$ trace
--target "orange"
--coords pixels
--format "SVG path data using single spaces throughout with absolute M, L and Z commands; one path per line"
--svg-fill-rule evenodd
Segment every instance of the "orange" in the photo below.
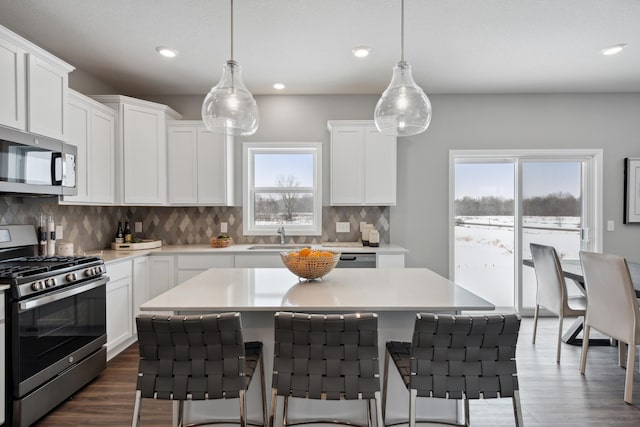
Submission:
M 331 257 L 334 255 L 330 252 L 326 251 L 323 251 L 319 254 L 323 257 Z
M 311 249 L 309 248 L 304 248 L 299 251 L 299 256 L 306 257 L 310 255 L 311 251 Z

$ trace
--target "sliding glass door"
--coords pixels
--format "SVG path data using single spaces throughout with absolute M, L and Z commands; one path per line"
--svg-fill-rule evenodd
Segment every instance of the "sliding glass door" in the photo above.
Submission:
M 529 244 L 533 242 L 554 246 L 562 259 L 578 259 L 579 250 L 601 250 L 601 233 L 599 228 L 602 206 L 597 202 L 601 197 L 601 151 L 550 150 L 546 151 L 517 151 L 507 152 L 485 151 L 451 151 L 450 205 L 451 209 L 450 259 L 450 277 L 458 284 L 492 302 L 496 307 L 529 313 L 535 305 L 536 282 L 532 267 L 522 267 L 522 259 L 530 258 Z

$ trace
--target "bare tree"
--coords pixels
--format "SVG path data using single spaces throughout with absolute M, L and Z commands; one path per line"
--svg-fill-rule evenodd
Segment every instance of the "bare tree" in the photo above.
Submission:
M 281 195 L 283 205 L 284 213 L 284 219 L 287 221 L 292 221 L 296 206 L 300 193 L 294 192 L 282 192 Z M 276 183 L 278 187 L 289 188 L 294 188 L 300 186 L 300 181 L 293 175 L 283 176 L 285 175 L 278 175 L 276 178 Z

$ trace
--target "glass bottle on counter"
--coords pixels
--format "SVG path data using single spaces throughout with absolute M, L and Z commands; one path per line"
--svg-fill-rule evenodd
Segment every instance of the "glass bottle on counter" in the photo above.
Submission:
M 124 233 L 122 225 L 122 221 L 118 221 L 118 225 L 115 237 L 115 243 L 124 243 Z
M 39 217 L 39 221 L 37 230 L 38 246 L 38 256 L 47 256 L 47 234 L 46 215 L 42 212 Z
M 125 223 L 124 234 L 124 242 L 127 243 L 131 243 L 132 241 L 132 232 L 130 228 L 129 221 L 126 221 Z

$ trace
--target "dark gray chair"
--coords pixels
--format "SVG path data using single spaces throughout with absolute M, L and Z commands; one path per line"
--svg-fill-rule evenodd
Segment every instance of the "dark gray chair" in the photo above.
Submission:
M 367 400 L 367 425 L 372 426 L 371 402 L 375 403 L 377 426 L 383 426 L 381 413 L 377 315 L 371 313 L 332 315 L 279 312 L 275 314 L 274 364 L 269 425 L 273 427 L 278 395 L 284 397 L 282 426 L 320 422 L 327 422 L 350 425 L 355 424 L 333 420 L 318 420 L 287 423 L 287 412 L 289 397 L 297 398 L 331 400 Z
M 136 318 L 140 355 L 140 359 L 132 426 L 139 425 L 141 398 L 164 399 L 178 401 L 178 425 L 183 426 L 184 400 L 201 400 L 238 398 L 240 407 L 239 424 L 243 427 L 247 425 L 245 396 L 255 372 L 259 365 L 261 380 L 262 412 L 262 424 L 252 424 L 266 426 L 266 413 L 264 377 L 264 366 L 261 342 L 243 342 L 240 313 L 223 313 L 219 314 L 181 316 L 153 315 L 141 315 Z
M 403 342 L 391 341 L 386 343 L 385 368 L 383 387 L 383 417 L 385 417 L 389 368 L 389 359 L 393 360 L 395 366 L 409 392 L 409 427 L 416 427 L 416 397 L 455 399 L 463 399 L 465 408 L 465 426 L 469 426 L 469 399 L 482 399 L 504 397 L 512 397 L 516 426 L 523 426 L 522 414 L 519 395 L 515 354 L 521 319 L 516 315 L 456 316 L 420 313 L 416 318 L 412 342 Z M 444 422 L 421 420 L 417 422 Z
M 541 306 L 559 317 L 557 343 L 556 362 L 560 364 L 561 348 L 561 341 L 563 330 L 563 321 L 565 316 L 585 316 L 587 301 L 586 296 L 569 297 L 559 258 L 554 248 L 549 246 L 531 243 L 530 250 L 532 255 L 537 283 L 536 300 L 532 343 L 535 344 L 539 311 Z

